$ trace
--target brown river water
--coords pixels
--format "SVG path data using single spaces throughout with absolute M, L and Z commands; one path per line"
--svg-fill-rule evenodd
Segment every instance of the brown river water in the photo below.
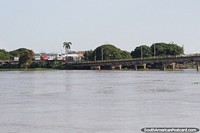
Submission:
M 140 133 L 142 128 L 147 127 L 193 127 L 200 128 L 200 73 L 194 70 L 174 71 L 127 71 L 80 71 L 60 71 L 56 70 L 54 71 L 6 71 L 0 72 L 0 133 Z

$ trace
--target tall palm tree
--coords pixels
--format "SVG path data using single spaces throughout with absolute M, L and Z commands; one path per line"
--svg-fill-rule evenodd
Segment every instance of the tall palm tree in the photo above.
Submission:
M 69 50 L 70 48 L 71 50 L 71 46 L 69 46 L 73 44 L 70 42 L 63 42 L 63 46 L 65 49 L 67 54 Z

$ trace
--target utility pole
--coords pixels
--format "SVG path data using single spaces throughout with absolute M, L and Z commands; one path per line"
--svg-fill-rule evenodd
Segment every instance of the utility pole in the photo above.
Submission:
M 102 57 L 101 55 L 102 58 L 102 62 L 103 60 L 103 49 L 102 47 L 101 51 Z
M 143 58 L 143 50 L 141 45 L 141 58 Z
M 86 51 L 86 61 L 88 61 L 88 51 Z
M 95 51 L 95 55 L 94 59 L 96 63 L 96 49 Z
M 156 55 L 156 53 L 155 42 L 154 44 L 154 59 Z

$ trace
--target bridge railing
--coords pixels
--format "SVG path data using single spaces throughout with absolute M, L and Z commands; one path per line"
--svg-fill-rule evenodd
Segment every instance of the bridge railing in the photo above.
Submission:
M 160 56 L 156 56 L 148 57 L 138 58 L 124 59 L 107 60 L 103 60 L 91 61 L 75 62 L 73 63 L 76 64 L 80 64 L 78 63 L 85 64 L 93 63 L 97 63 L 108 62 L 106 63 L 112 62 L 127 61 L 137 61 L 142 60 L 140 61 L 147 60 L 162 59 L 178 58 L 184 58 L 196 56 L 200 56 L 200 54 L 196 53 L 198 54 L 194 54 L 180 55 L 174 55 Z

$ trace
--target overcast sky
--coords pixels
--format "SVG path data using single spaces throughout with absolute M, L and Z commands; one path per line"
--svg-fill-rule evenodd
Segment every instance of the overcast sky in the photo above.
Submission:
M 64 52 L 63 45 L 64 41 L 72 41 L 72 50 L 84 50 L 95 49 L 96 47 L 106 43 L 111 43 L 124 50 L 131 51 L 137 46 L 142 44 L 151 45 L 156 42 L 167 42 L 165 43 L 173 42 L 179 44 L 180 46 L 184 45 L 185 51 L 187 53 L 200 53 L 200 15 L 199 17 L 200 9 L 200 0 L 0 0 L 0 49 L 12 50 L 23 47 L 31 49 L 35 52 Z

